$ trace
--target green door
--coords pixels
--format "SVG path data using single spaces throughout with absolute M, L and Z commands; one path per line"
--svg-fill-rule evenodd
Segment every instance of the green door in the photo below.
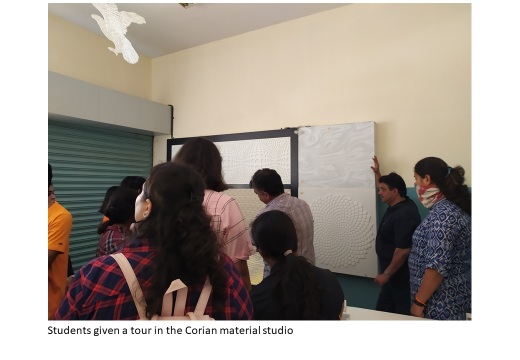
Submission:
M 70 254 L 73 266 L 75 271 L 94 258 L 97 244 L 100 239 L 96 229 L 104 216 L 98 212 L 106 191 L 111 186 L 118 185 L 125 176 L 141 176 L 146 178 L 152 166 L 153 150 L 153 136 L 144 135 L 69 124 L 49 120 L 48 127 L 48 160 L 53 169 L 53 184 L 55 188 L 56 200 L 70 212 L 73 218 L 73 225 L 70 237 Z

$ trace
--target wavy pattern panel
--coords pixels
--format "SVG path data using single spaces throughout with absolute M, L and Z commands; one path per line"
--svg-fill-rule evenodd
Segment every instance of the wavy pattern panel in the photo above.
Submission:
M 299 186 L 310 187 L 330 187 L 337 188 L 374 187 L 374 176 L 370 167 L 373 163 L 372 158 L 374 154 L 374 122 L 357 123 L 299 128 L 298 150 L 299 154 Z
M 219 150 L 223 159 L 223 172 L 226 183 L 231 184 L 249 184 L 252 176 L 258 169 L 265 168 L 270 168 L 276 170 L 280 175 L 284 184 L 291 184 L 291 168 L 290 137 L 274 138 L 250 140 L 216 142 L 215 144 Z M 172 159 L 182 146 L 182 145 L 172 145 Z

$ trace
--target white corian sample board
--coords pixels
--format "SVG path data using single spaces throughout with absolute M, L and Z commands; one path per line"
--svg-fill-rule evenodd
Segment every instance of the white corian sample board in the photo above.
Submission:
M 298 197 L 309 203 L 314 219 L 314 245 L 316 257 L 316 266 L 329 269 L 334 272 L 360 276 L 374 277 L 378 275 L 377 256 L 375 252 L 376 220 L 376 192 L 374 175 L 370 167 L 373 163 L 374 149 L 374 122 L 357 123 L 299 128 L 298 149 Z
M 291 184 L 291 162 L 290 137 L 280 137 L 278 138 L 272 138 L 248 140 L 228 141 L 214 142 L 219 150 L 223 160 L 222 164 L 224 180 L 227 184 L 249 184 L 252 176 L 258 169 L 265 168 L 275 169 L 280 175 L 284 184 Z M 183 145 L 171 145 L 171 154 L 172 160 Z

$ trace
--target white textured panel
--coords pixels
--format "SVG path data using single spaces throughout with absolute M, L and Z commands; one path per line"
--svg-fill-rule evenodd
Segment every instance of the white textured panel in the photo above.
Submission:
M 235 199 L 238 203 L 243 213 L 248 228 L 257 215 L 266 205 L 260 201 L 252 189 L 230 189 L 223 192 Z M 258 253 L 250 257 L 248 261 L 247 260 L 251 282 L 254 286 L 262 281 L 264 265 L 263 260 L 260 254 Z M 291 191 L 289 188 L 284 191 L 290 195 Z
M 374 175 L 370 167 L 373 163 L 372 159 L 374 155 L 374 122 L 355 123 L 325 126 L 303 127 L 298 129 L 299 172 L 299 186 L 312 187 L 350 188 L 359 187 L 374 188 Z
M 284 137 L 282 138 L 274 138 L 250 140 L 215 142 L 215 144 L 219 150 L 223 160 L 222 167 L 225 182 L 229 184 L 248 184 L 256 171 L 262 168 L 268 168 L 276 170 L 279 174 L 284 184 L 291 184 L 291 168 L 290 137 Z M 183 145 L 172 145 L 172 159 L 182 146 Z
M 342 188 L 307 188 L 299 187 L 299 197 L 310 205 L 314 220 L 314 246 L 316 257 L 316 266 L 329 269 L 334 272 L 353 275 L 373 277 L 377 276 L 377 257 L 375 253 L 376 219 L 376 212 L 375 189 L 359 188 L 348 189 Z

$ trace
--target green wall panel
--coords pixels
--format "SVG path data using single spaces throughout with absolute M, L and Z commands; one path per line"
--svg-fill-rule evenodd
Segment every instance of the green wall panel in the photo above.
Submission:
M 99 240 L 97 228 L 103 217 L 98 211 L 107 189 L 112 186 L 118 185 L 125 176 L 141 176 L 146 178 L 152 166 L 153 150 L 153 137 L 145 135 L 116 131 L 49 121 L 48 126 L 48 159 L 53 168 L 53 184 L 55 188 L 56 200 L 72 214 L 73 220 L 73 225 L 70 237 L 70 253 L 73 265 L 75 271 L 95 257 L 96 246 Z

